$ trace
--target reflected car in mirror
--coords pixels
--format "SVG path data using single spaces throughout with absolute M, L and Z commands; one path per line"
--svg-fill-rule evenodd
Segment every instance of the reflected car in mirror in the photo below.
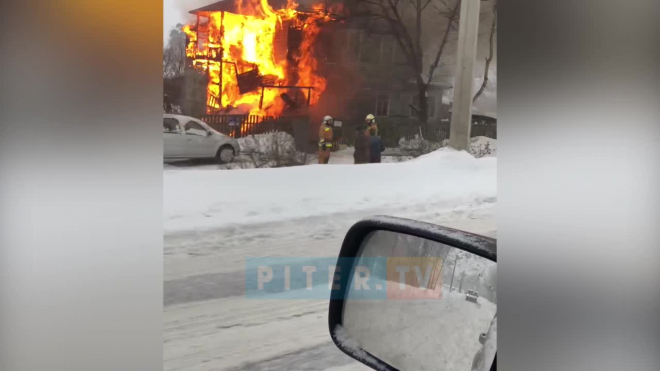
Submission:
M 477 303 L 478 301 L 479 294 L 474 290 L 468 290 L 466 293 L 466 301 Z

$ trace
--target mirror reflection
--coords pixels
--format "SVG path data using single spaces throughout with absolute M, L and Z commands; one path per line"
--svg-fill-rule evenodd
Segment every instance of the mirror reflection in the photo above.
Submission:
M 483 364 L 484 343 L 496 313 L 496 263 L 459 249 L 422 238 L 386 231 L 377 231 L 368 236 L 360 249 L 344 304 L 342 323 L 347 336 L 359 344 L 362 348 L 395 368 L 402 370 L 470 370 Z M 495 339 L 491 331 L 490 338 Z

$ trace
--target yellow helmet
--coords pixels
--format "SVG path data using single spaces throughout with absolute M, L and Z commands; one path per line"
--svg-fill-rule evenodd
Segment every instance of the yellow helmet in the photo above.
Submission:
M 370 125 L 374 123 L 375 123 L 375 116 L 372 114 L 368 114 L 365 119 L 366 123 L 367 121 L 368 125 Z

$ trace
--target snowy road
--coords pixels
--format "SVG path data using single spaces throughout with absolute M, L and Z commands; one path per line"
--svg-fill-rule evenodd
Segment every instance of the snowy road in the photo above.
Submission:
M 164 172 L 164 265 L 164 371 L 191 370 L 322 370 L 343 371 L 368 369 L 335 349 L 327 329 L 328 300 L 258 300 L 245 298 L 245 264 L 248 257 L 337 257 L 345 232 L 358 220 L 371 215 L 391 215 L 420 220 L 491 236 L 495 236 L 496 158 L 476 159 L 468 154 L 447 150 L 441 150 L 408 162 L 366 165 L 303 166 L 290 168 L 225 171 L 211 168 L 189 169 L 166 168 Z
M 322 370 L 343 371 L 368 369 L 343 354 L 333 345 L 327 330 L 327 300 L 254 300 L 244 298 L 244 269 L 246 257 L 278 256 L 305 257 L 337 256 L 345 233 L 352 224 L 363 217 L 377 213 L 383 213 L 417 219 L 493 236 L 495 232 L 494 202 L 477 202 L 468 205 L 446 209 L 434 208 L 430 205 L 392 210 L 375 210 L 359 213 L 341 214 L 257 225 L 247 225 L 192 232 L 173 232 L 165 236 L 164 337 L 164 370 Z

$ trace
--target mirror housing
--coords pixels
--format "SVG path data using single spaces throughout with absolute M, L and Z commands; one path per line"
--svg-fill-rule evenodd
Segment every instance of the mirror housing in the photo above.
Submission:
M 332 293 L 329 307 L 328 326 L 334 344 L 347 355 L 376 370 L 398 371 L 401 365 L 394 366 L 382 360 L 378 355 L 387 358 L 388 354 L 381 349 L 381 354 L 375 354 L 363 348 L 359 341 L 352 338 L 344 325 L 347 303 L 352 303 L 349 307 L 353 316 L 361 317 L 350 322 L 354 323 L 364 323 L 366 318 L 370 321 L 379 321 L 370 317 L 370 313 L 378 313 L 380 307 L 398 306 L 399 313 L 406 310 L 411 302 L 406 297 L 393 300 L 383 299 L 380 303 L 372 301 L 368 303 L 355 298 L 348 300 L 351 290 L 351 278 L 360 274 L 355 271 L 355 267 L 371 237 L 378 233 L 389 233 L 402 235 L 406 238 L 415 238 L 450 249 L 473 255 L 496 266 L 497 256 L 496 239 L 449 228 L 417 221 L 386 216 L 377 216 L 362 220 L 350 228 L 342 244 L 337 265 L 342 272 L 351 271 L 349 275 L 341 274 L 337 292 Z M 485 348 L 486 330 L 491 331 L 487 327 L 477 332 L 473 337 L 474 347 Z M 449 285 L 449 293 L 440 281 L 439 290 L 443 296 L 456 300 L 457 294 Z M 440 296 L 431 295 L 418 301 L 433 304 L 439 302 Z M 465 291 L 471 288 L 464 286 L 461 301 L 473 306 L 480 305 L 475 301 L 466 301 Z M 383 321 L 373 325 L 392 326 L 392 321 Z M 352 261 L 353 267 L 347 267 L 345 261 Z M 454 258 L 453 263 L 454 270 L 459 258 Z M 490 370 L 496 370 L 496 362 L 493 362 Z M 425 255 L 424 258 L 436 259 L 431 255 Z M 413 290 L 432 291 L 425 288 L 423 289 L 414 288 Z M 482 357 L 483 350 L 474 357 Z M 372 312 L 362 308 L 373 308 Z M 401 335 L 394 332 L 393 337 Z M 389 295 L 390 288 L 388 284 L 387 290 Z M 420 293 L 413 291 L 413 296 Z M 477 298 L 481 302 L 485 299 Z M 439 279 L 442 281 L 442 272 Z M 492 307 L 497 307 L 489 302 Z M 445 261 L 448 255 L 444 255 Z

